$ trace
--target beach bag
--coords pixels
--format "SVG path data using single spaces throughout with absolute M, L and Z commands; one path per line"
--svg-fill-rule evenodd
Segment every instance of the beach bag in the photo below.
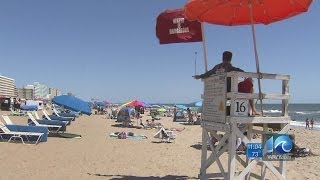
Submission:
M 128 132 L 128 136 L 134 136 L 134 133 L 132 132 Z
M 120 132 L 118 135 L 118 139 L 126 139 L 127 137 L 127 136 L 126 132 Z

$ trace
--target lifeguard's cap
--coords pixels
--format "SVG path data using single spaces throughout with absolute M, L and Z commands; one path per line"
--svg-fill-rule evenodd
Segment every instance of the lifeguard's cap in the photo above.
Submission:
M 232 52 L 228 51 L 224 51 L 223 54 L 223 60 L 226 61 L 224 60 L 228 61 L 231 61 L 232 57 Z

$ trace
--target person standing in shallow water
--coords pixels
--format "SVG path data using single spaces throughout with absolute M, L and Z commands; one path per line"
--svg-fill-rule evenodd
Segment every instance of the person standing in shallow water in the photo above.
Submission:
M 310 122 L 311 128 L 312 129 L 313 129 L 314 123 L 313 117 Z
M 307 117 L 306 120 L 306 129 L 309 129 L 310 128 L 309 123 L 309 121 Z

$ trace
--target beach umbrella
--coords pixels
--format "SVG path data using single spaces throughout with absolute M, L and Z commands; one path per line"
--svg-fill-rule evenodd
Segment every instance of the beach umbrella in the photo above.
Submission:
M 161 108 L 161 106 L 159 105 L 151 105 L 151 108 Z
M 111 104 L 110 102 L 106 101 L 96 101 L 93 103 L 97 106 L 106 107 Z
M 106 105 L 107 106 L 111 104 L 111 102 L 104 100 L 106 101 L 103 101 Z
M 60 95 L 62 96 L 57 96 L 52 99 L 52 102 L 67 109 L 74 111 L 79 111 L 84 114 L 90 115 L 92 114 L 91 109 L 91 108 L 88 102 L 84 101 L 83 100 L 78 98 L 74 96 L 64 95 Z
M 95 104 L 94 103 L 90 101 L 85 102 L 91 107 Z
M 145 102 L 144 101 L 145 106 L 143 107 L 150 108 L 151 106 L 151 105 Z
M 189 108 L 184 105 L 179 104 L 177 105 L 176 106 L 176 107 L 183 110 L 187 110 L 187 108 Z
M 164 108 L 160 108 L 156 110 L 159 112 L 164 112 L 168 111 Z
M 200 101 L 198 101 L 188 104 L 189 107 L 201 107 L 202 105 L 202 100 Z
M 136 107 L 137 106 L 144 107 L 148 106 L 148 104 L 143 102 L 143 101 L 138 100 L 135 100 L 125 103 L 122 105 L 120 106 L 131 106 Z
M 121 107 L 128 106 L 130 106 L 130 102 L 131 104 L 134 100 L 127 102 L 121 105 Z
M 238 25 L 265 24 L 265 25 L 285 19 L 299 14 L 307 11 L 312 1 L 313 0 L 276 0 L 278 1 L 270 0 L 223 0 L 225 1 L 217 0 L 189 0 L 185 5 L 185 14 L 188 20 L 196 20 L 200 22 L 206 22 L 212 24 L 233 26 Z
M 101 101 L 93 103 L 98 106 L 105 107 L 107 106 L 107 104 Z
M 285 19 L 292 17 L 299 14 L 307 11 L 309 7 L 313 0 L 223 0 L 225 1 L 217 0 L 189 0 L 184 6 L 186 18 L 189 20 L 196 20 L 200 22 L 206 22 L 212 24 L 231 26 L 238 25 L 251 25 L 254 48 L 256 67 L 257 73 L 260 74 L 259 59 L 256 44 L 256 38 L 255 33 L 254 24 L 265 24 L 265 25 Z M 260 78 L 258 78 L 259 94 L 261 94 L 261 89 Z M 262 98 L 260 95 L 261 107 L 262 112 Z

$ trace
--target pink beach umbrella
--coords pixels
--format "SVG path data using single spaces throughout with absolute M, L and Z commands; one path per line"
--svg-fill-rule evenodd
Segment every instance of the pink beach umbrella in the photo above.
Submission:
M 134 100 L 129 102 L 128 102 L 122 105 L 123 106 L 130 106 L 137 107 L 135 106 L 145 107 L 146 105 L 147 104 L 139 100 Z

